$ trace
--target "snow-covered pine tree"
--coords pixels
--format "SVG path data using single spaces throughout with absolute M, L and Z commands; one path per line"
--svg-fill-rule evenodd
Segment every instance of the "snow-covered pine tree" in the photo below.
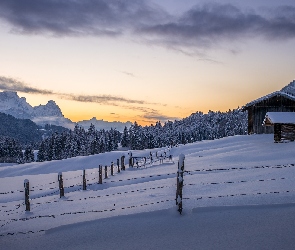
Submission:
M 24 155 L 24 162 L 27 163 L 34 162 L 34 151 L 32 146 L 30 145 L 29 145 L 25 148 Z

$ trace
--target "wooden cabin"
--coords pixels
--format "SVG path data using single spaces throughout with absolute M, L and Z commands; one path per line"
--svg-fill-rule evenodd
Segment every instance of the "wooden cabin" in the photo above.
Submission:
M 295 112 L 295 80 L 288 85 L 281 90 L 282 91 L 277 91 L 248 103 L 242 108 L 244 111 L 248 111 L 248 134 L 257 134 L 270 133 L 274 133 L 274 126 L 264 126 L 262 125 L 265 118 L 266 112 Z
M 263 122 L 263 126 L 270 126 L 274 128 L 274 140 L 275 142 L 294 141 L 295 139 L 295 112 L 267 112 L 265 118 Z

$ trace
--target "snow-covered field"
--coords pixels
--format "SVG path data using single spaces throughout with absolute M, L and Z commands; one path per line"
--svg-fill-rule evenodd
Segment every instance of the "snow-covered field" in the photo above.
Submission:
M 162 164 L 158 161 L 139 168 L 130 168 L 126 164 L 126 170 L 118 173 L 115 167 L 114 176 L 103 177 L 103 184 L 98 184 L 98 165 L 110 165 L 123 155 L 128 158 L 127 152 L 119 151 L 85 157 L 78 157 L 66 160 L 18 165 L 0 165 L 0 249 L 189 249 L 295 249 L 295 142 L 283 143 L 273 143 L 273 134 L 229 137 L 212 141 L 204 141 L 172 148 L 170 152 L 173 156 L 172 162 L 166 158 Z M 183 195 L 183 214 L 178 214 L 175 202 L 177 161 L 180 153 L 185 154 L 185 169 Z M 24 198 L 24 179 L 30 180 L 30 192 L 31 212 L 25 211 Z M 63 172 L 65 197 L 59 198 L 58 180 L 58 172 Z M 88 190 L 82 191 L 82 169 L 86 169 Z M 149 156 L 150 150 L 144 151 L 132 151 L 133 156 Z M 165 149 L 154 149 L 153 154 L 158 151 L 163 153 Z

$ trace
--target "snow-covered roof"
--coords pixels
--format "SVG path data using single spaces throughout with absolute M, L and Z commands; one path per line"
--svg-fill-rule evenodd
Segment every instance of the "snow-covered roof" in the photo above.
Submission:
M 276 123 L 291 124 L 295 124 L 295 112 L 267 112 L 265 118 L 263 122 L 263 125 L 272 125 Z
M 243 105 L 242 109 L 246 109 L 246 108 L 256 104 L 264 100 L 271 98 L 275 96 L 283 96 L 287 98 L 295 101 L 295 80 L 294 80 L 291 82 L 286 86 L 279 91 L 276 91 L 264 96 L 252 101 L 248 103 L 244 106 Z

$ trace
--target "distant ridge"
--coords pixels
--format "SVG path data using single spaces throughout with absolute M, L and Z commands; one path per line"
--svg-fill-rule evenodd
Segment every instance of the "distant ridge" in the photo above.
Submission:
M 77 123 L 73 122 L 69 119 L 65 118 L 61 110 L 57 104 L 53 100 L 49 100 L 46 105 L 40 105 L 33 107 L 27 102 L 25 97 L 19 97 L 17 92 L 9 91 L 0 92 L 0 112 L 11 115 L 16 118 L 21 119 L 30 119 L 38 125 L 44 127 L 46 124 L 60 126 L 73 130 Z M 92 119 L 88 120 L 79 121 L 78 124 L 86 129 L 89 129 L 91 122 L 98 130 L 103 129 L 108 130 L 112 128 L 120 131 L 124 130 L 125 126 L 130 127 L 132 123 L 128 121 L 125 123 L 117 121 L 111 122 L 101 120 L 97 120 L 94 116 Z
M 35 123 L 28 119 L 20 119 L 16 118 L 11 115 L 2 113 L 0 111 L 0 136 L 4 136 L 16 139 L 21 143 L 24 144 L 30 144 L 41 141 L 42 137 L 42 133 L 39 129 L 39 128 Z
M 96 129 L 100 130 L 101 129 L 108 130 L 111 128 L 115 129 L 121 132 L 124 130 L 125 126 L 128 128 L 133 124 L 129 121 L 128 121 L 125 123 L 117 121 L 110 122 L 102 120 L 97 120 L 96 117 L 93 117 L 93 118 L 89 120 L 85 120 L 77 122 L 78 125 L 84 127 L 84 129 L 88 129 L 92 123 L 94 125 Z

